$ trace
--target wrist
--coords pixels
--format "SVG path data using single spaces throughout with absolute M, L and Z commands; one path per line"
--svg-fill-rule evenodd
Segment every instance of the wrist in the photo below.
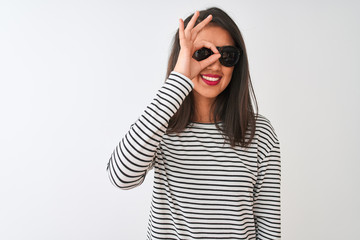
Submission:
M 185 76 L 190 79 L 189 75 L 190 77 L 190 75 L 189 71 L 186 71 L 186 68 L 182 67 L 183 66 L 178 66 L 178 63 L 173 70 L 174 71 L 179 73 Z

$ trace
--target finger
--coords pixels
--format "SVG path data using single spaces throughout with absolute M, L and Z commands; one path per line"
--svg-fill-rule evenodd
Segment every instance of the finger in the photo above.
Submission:
M 221 56 L 221 54 L 219 53 L 215 53 L 217 54 L 214 54 L 207 58 L 199 62 L 199 63 L 201 67 L 201 69 L 203 69 L 217 61 Z
M 186 28 L 186 30 L 191 30 L 194 26 L 196 22 L 196 18 L 197 19 L 199 15 L 199 11 L 196 11 L 188 24 Z
M 194 42 L 194 44 L 193 52 L 195 52 L 197 50 L 202 48 L 203 47 L 209 48 L 210 49 L 215 53 L 219 53 L 218 49 L 216 47 L 213 43 L 206 41 L 198 41 Z
M 180 17 L 179 22 L 179 39 L 183 39 L 185 35 L 184 32 L 184 23 L 182 19 Z
M 211 14 L 209 15 L 195 27 L 194 27 L 192 31 L 195 33 L 199 32 L 199 31 L 207 25 L 212 19 L 212 15 Z

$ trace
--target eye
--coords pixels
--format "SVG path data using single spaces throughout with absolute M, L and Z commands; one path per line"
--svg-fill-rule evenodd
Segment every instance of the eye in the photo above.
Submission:
M 234 61 L 237 57 L 237 53 L 233 51 L 224 51 L 222 55 L 222 57 L 228 61 Z
M 212 51 L 209 49 L 204 47 L 196 51 L 195 52 L 193 56 L 194 59 L 198 61 L 200 61 L 207 58 L 208 57 L 212 54 Z

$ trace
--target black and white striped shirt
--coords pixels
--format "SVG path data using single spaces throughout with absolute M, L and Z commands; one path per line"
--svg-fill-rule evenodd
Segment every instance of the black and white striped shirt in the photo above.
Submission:
M 179 134 L 166 134 L 169 119 L 176 113 L 185 98 L 192 90 L 194 85 L 190 79 L 183 75 L 173 71 L 144 112 L 130 127 L 113 152 L 107 165 L 107 169 L 110 180 L 116 187 L 123 189 L 130 189 L 140 185 L 144 180 L 148 171 L 155 169 L 154 178 L 153 193 L 148 225 L 147 239 L 264 239 L 280 239 L 281 233 L 280 188 L 281 174 L 280 147 L 278 138 L 269 120 L 260 114 L 257 120 L 255 137 L 249 148 L 245 149 L 239 146 L 232 148 L 229 143 L 225 143 L 222 133 L 217 129 L 214 123 L 203 123 L 191 122 L 184 131 Z

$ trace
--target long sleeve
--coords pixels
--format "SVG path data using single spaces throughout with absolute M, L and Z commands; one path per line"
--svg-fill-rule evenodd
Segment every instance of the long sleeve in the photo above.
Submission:
M 156 152 L 161 140 L 167 129 L 170 118 L 177 112 L 185 98 L 192 90 L 194 86 L 193 82 L 185 76 L 177 72 L 173 71 L 157 93 L 155 97 L 146 108 L 141 116 L 131 125 L 129 130 L 115 148 L 110 158 L 106 169 L 111 182 L 117 187 L 123 189 L 130 189 L 140 185 L 144 180 L 147 173 L 153 166 L 156 156 Z
M 279 141 L 277 139 L 275 142 L 262 160 L 259 165 L 258 176 L 254 192 L 254 211 L 257 234 L 257 239 L 281 239 L 281 205 L 280 196 L 281 174 L 280 147 Z

